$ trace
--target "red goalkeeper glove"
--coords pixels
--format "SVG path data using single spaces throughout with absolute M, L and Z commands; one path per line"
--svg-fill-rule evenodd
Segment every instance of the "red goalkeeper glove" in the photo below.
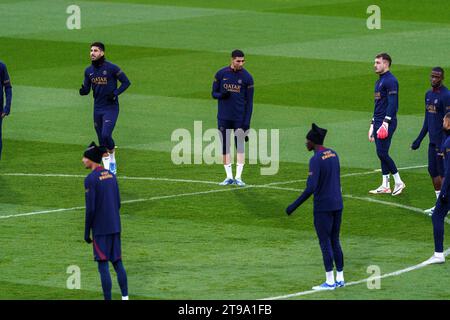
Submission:
M 388 136 L 388 128 L 389 124 L 387 122 L 383 122 L 381 126 L 377 131 L 377 138 L 380 139 L 386 139 Z

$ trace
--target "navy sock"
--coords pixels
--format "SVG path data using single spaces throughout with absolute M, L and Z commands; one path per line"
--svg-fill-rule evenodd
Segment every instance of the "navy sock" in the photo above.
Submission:
M 99 261 L 98 264 L 98 269 L 100 274 L 101 282 L 105 301 L 106 300 L 111 300 L 112 298 L 112 292 L 111 294 L 112 288 L 112 283 L 110 274 L 108 261 Z
M 115 271 L 117 275 L 117 279 L 121 290 L 122 296 L 128 296 L 128 290 L 127 277 L 125 269 L 123 265 L 122 260 L 119 260 L 114 263 L 113 264 Z

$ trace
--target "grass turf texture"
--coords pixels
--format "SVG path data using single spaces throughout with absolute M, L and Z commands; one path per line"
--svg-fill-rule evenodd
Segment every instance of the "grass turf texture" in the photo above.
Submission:
M 123 201 L 214 190 L 228 191 L 123 204 L 122 210 L 124 263 L 128 273 L 131 299 L 255 299 L 307 290 L 324 279 L 321 256 L 312 223 L 312 202 L 308 201 L 291 217 L 285 217 L 284 209 L 299 192 L 261 188 L 222 188 L 212 185 L 177 182 L 125 180 L 124 176 L 220 181 L 225 177 L 222 166 L 192 165 L 174 166 L 170 159 L 172 131 L 177 128 L 193 129 L 193 121 L 202 120 L 204 128 L 215 128 L 216 103 L 209 97 L 213 73 L 228 62 L 229 52 L 237 46 L 247 53 L 247 68 L 255 77 L 256 91 L 252 128 L 280 128 L 280 170 L 276 176 L 261 176 L 257 165 L 245 167 L 243 179 L 251 185 L 306 178 L 309 155 L 303 148 L 304 136 L 313 120 L 330 130 L 326 143 L 340 154 L 343 174 L 369 171 L 379 167 L 373 145 L 369 145 L 366 136 L 372 109 L 374 75 L 371 67 L 374 53 L 389 51 L 394 59 L 393 72 L 400 81 L 399 126 L 393 141 L 392 154 L 399 167 L 426 165 L 426 142 L 418 152 L 409 151 L 409 146 L 420 130 L 423 114 L 423 96 L 428 87 L 428 73 L 434 65 L 450 65 L 445 44 L 449 39 L 448 4 L 431 4 L 425 8 L 417 1 L 380 1 L 383 30 L 371 31 L 365 28 L 367 1 L 283 1 L 246 1 L 231 8 L 218 1 L 154 1 L 81 1 L 82 29 L 69 31 L 65 27 L 67 1 L 3 1 L 0 6 L 4 18 L 0 22 L 0 57 L 8 66 L 14 87 L 13 112 L 4 122 L 4 150 L 0 173 L 55 173 L 79 175 L 87 174 L 80 163 L 82 150 L 95 136 L 92 123 L 92 99 L 77 95 L 87 61 L 88 43 L 99 39 L 106 43 L 108 58 L 122 67 L 133 84 L 121 98 L 121 112 L 114 136 L 118 147 L 119 182 Z M 83 242 L 83 210 L 0 219 L 0 299 L 101 299 L 100 282 L 90 247 Z M 367 278 L 366 266 L 377 265 L 386 273 L 414 265 L 429 257 L 433 251 L 431 220 L 427 216 L 400 208 L 346 198 L 342 234 L 347 282 Z M 82 177 L 21 177 L 0 175 L 0 216 L 84 206 Z M 303 299 L 446 299 L 450 292 L 441 276 L 450 270 L 447 265 L 429 267 L 382 280 L 380 290 L 369 290 L 362 284 L 336 291 L 299 297 Z M 408 189 L 399 197 L 376 197 L 381 200 L 421 208 L 432 207 L 434 194 L 426 169 L 414 169 L 401 172 Z M 366 198 L 368 190 L 379 185 L 379 174 L 342 178 L 344 194 Z M 70 264 L 81 267 L 82 290 L 66 290 L 66 269 Z M 283 186 L 303 189 L 304 181 Z M 120 296 L 117 285 L 113 282 L 114 297 Z

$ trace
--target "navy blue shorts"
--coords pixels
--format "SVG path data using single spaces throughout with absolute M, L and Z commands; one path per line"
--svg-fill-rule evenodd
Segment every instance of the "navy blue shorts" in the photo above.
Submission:
M 240 128 L 242 129 L 242 121 L 224 120 L 218 119 L 218 128 L 220 132 L 220 137 L 222 144 L 222 154 L 224 155 L 230 153 L 230 136 L 231 132 L 235 132 L 235 141 L 236 148 L 238 153 L 244 153 L 245 147 L 245 136 L 243 131 L 234 131 Z M 228 129 L 228 134 L 226 133 Z
M 93 248 L 94 256 L 95 261 L 108 261 L 115 262 L 121 259 L 121 244 L 120 233 L 113 234 L 103 235 L 94 236 L 93 244 Z
M 443 154 L 440 149 L 440 148 L 435 145 L 430 143 L 428 149 L 428 171 L 431 177 L 437 177 L 439 176 L 444 177 L 444 161 Z

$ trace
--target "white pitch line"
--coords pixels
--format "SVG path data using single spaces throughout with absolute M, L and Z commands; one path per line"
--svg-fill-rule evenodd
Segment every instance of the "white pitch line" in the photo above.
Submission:
M 171 195 L 154 197 L 146 199 L 138 199 L 122 201 L 122 203 L 132 203 L 179 197 L 213 193 L 231 191 L 252 188 L 264 188 L 289 191 L 299 192 L 303 191 L 301 189 L 278 187 L 273 185 L 282 183 L 271 183 L 263 185 L 247 185 L 246 187 L 223 189 L 215 189 L 206 191 Z M 395 276 L 422 268 L 428 265 L 423 262 L 422 263 L 376 277 L 372 277 L 347 283 L 346 286 L 351 286 L 374 280 Z M 424 213 L 422 209 L 386 201 L 370 198 L 343 194 L 343 197 L 397 207 L 415 212 Z M 4 219 L 14 217 L 27 216 L 48 213 L 79 210 L 86 208 L 84 207 L 74 207 L 72 208 L 58 209 L 33 212 L 6 216 L 0 216 L 0 219 Z M 259 300 L 276 300 L 283 299 L 312 294 L 323 291 L 309 290 L 291 294 L 261 299 Z M 201 181 L 163 178 L 147 178 L 143 177 L 137 179 L 172 181 L 181 182 L 213 183 L 208 181 Z M 376 172 L 376 170 L 371 172 L 355 173 L 340 176 L 340 177 L 370 174 Z M 49 174 L 45 175 L 38 175 L 40 176 L 81 177 L 77 175 L 60 175 Z M 399 170 L 403 170 L 417 168 L 422 168 L 426 166 L 415 166 L 413 167 L 399 168 Z M 450 254 L 450 247 L 444 253 L 445 257 Z M 445 222 L 450 224 L 450 219 L 446 218 Z M 32 175 L 30 174 L 14 174 L 17 175 Z M 0 174 L 1 175 L 14 175 L 12 174 Z M 132 179 L 132 177 L 128 177 L 128 179 Z
M 166 199 L 180 197 L 190 196 L 208 194 L 212 193 L 225 192 L 251 188 L 253 186 L 247 186 L 243 187 L 235 188 L 215 189 L 205 191 L 179 194 L 161 196 L 157 196 L 149 198 L 136 199 L 121 201 L 122 204 L 126 204 L 152 201 Z M 0 216 L 0 219 L 4 219 L 42 214 L 49 213 L 54 213 L 72 211 L 84 210 L 85 208 L 84 206 L 80 207 L 65 208 L 49 210 L 45 210 L 26 213 L 16 214 L 4 216 Z
M 381 169 L 377 169 L 373 170 L 364 172 L 358 172 L 345 174 L 341 175 L 341 178 L 356 176 L 359 176 L 368 175 L 381 172 Z M 275 182 L 267 184 L 265 185 L 267 186 L 282 185 L 300 182 L 304 182 L 307 180 L 305 179 L 296 179 L 298 180 L 283 181 L 279 182 Z M 426 165 L 420 165 L 416 166 L 413 166 L 398 168 L 399 172 L 401 170 L 408 170 L 413 169 L 424 168 L 428 166 Z
M 373 277 L 369 277 L 365 279 L 354 281 L 347 283 L 344 288 L 350 286 L 366 283 L 370 281 L 396 276 L 412 271 L 417 270 L 430 265 L 423 262 L 422 263 L 399 270 L 379 276 Z M 259 300 L 278 300 L 291 298 L 301 296 L 322 292 L 324 291 L 313 290 L 304 291 L 285 295 L 266 298 Z M 444 255 L 447 256 L 450 254 L 450 247 L 444 251 Z M 343 290 L 338 288 L 335 290 Z
M 217 185 L 219 183 L 212 181 L 197 180 L 183 179 L 162 178 L 154 177 L 139 177 L 121 176 L 117 176 L 118 179 L 129 180 L 163 181 L 174 182 L 179 182 L 209 184 Z M 0 176 L 7 176 L 30 177 L 50 177 L 73 178 L 85 178 L 85 175 L 65 174 L 55 174 L 47 173 L 49 174 L 27 173 L 0 173 Z
M 16 217 L 30 216 L 35 215 L 48 213 L 52 213 L 70 211 L 74 211 L 78 210 L 85 209 L 84 205 L 83 207 L 77 207 L 67 208 L 48 210 L 38 211 L 26 213 L 17 214 L 2 216 L 0 216 L 0 219 L 6 219 Z

